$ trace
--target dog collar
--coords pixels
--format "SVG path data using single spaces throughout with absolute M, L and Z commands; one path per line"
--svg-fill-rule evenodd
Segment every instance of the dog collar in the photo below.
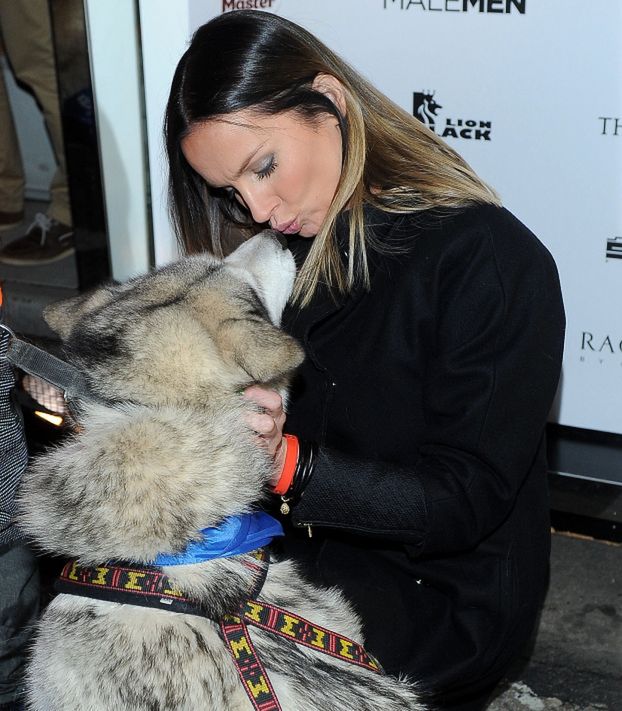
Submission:
M 175 555 L 160 554 L 151 564 L 157 566 L 167 566 L 184 565 L 198 563 L 217 558 L 229 557 L 246 553 L 269 544 L 274 537 L 285 535 L 281 523 L 276 519 L 262 511 L 257 511 L 249 514 L 232 516 L 224 520 L 219 526 L 206 528 L 201 531 L 202 540 L 190 542 L 184 551 Z

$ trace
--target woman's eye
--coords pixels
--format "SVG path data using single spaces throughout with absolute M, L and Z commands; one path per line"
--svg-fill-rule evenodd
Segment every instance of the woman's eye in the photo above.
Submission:
M 265 178 L 272 174 L 275 170 L 277 166 L 274 156 L 271 156 L 267 164 L 255 173 L 260 180 Z

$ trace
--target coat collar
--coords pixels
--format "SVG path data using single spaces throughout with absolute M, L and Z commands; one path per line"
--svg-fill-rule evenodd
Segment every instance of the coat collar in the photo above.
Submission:
M 310 329 L 346 306 L 359 300 L 366 290 L 362 287 L 355 288 L 351 293 L 344 295 L 324 284 L 319 284 L 309 305 L 302 308 L 288 303 L 283 315 L 283 326 L 290 333 L 306 342 Z M 365 225 L 377 242 L 384 242 L 399 221 L 403 220 L 404 214 L 389 213 L 367 203 L 363 207 Z M 342 258 L 347 264 L 348 233 L 349 227 L 349 211 L 344 210 L 337 219 L 335 229 L 335 239 L 339 247 Z M 295 258 L 297 269 L 301 268 L 308 255 L 314 239 L 296 236 L 289 241 L 289 246 Z M 378 253 L 368 247 L 368 261 L 371 273 L 373 273 Z

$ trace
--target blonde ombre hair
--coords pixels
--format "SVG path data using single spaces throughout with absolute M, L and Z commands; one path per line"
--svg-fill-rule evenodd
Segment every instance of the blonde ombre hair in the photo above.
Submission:
M 307 304 L 321 281 L 344 294 L 359 284 L 369 287 L 367 252 L 372 237 L 365 230 L 363 207 L 366 203 L 391 213 L 405 213 L 440 208 L 460 209 L 476 204 L 501 204 L 498 197 L 457 153 L 418 120 L 392 102 L 307 30 L 275 14 L 253 11 L 238 11 L 217 17 L 199 29 L 176 68 L 166 113 L 165 135 L 169 164 L 169 205 L 179 242 L 187 253 L 208 250 L 222 255 L 222 237 L 233 225 L 249 235 L 261 229 L 224 190 L 211 190 L 186 162 L 179 142 L 194 126 L 251 108 L 264 116 L 292 110 L 308 122 L 331 113 L 337 119 L 342 135 L 343 152 L 342 173 L 332 204 L 297 277 L 293 297 L 301 305 Z M 319 74 L 330 75 L 339 81 L 346 111 L 340 112 L 328 96 L 314 87 Z M 348 262 L 344 267 L 334 236 L 336 219 L 347 209 L 349 221 Z

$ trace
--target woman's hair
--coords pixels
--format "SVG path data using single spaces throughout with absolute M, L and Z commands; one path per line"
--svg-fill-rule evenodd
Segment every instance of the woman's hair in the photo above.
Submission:
M 363 207 L 366 202 L 386 211 L 397 213 L 440 208 L 461 208 L 478 203 L 499 204 L 498 198 L 458 154 L 419 121 L 392 102 L 309 32 L 292 22 L 268 12 L 238 11 L 221 15 L 198 29 L 175 71 L 166 112 L 165 138 L 169 164 L 169 207 L 179 243 L 189 253 L 207 250 L 222 255 L 221 241 L 234 226 L 250 234 L 261 229 L 226 190 L 211 189 L 189 165 L 181 151 L 180 140 L 198 125 L 249 108 L 264 116 L 293 111 L 309 123 L 328 114 L 336 117 L 341 131 L 343 152 L 341 177 L 331 205 L 296 281 L 293 297 L 305 305 L 321 280 L 345 293 L 358 282 L 369 285 Z M 314 80 L 321 72 L 337 78 L 342 85 L 346 110 L 344 117 L 326 95 L 313 87 Z M 348 207 L 349 233 L 348 266 L 344 269 L 334 237 L 336 217 Z

